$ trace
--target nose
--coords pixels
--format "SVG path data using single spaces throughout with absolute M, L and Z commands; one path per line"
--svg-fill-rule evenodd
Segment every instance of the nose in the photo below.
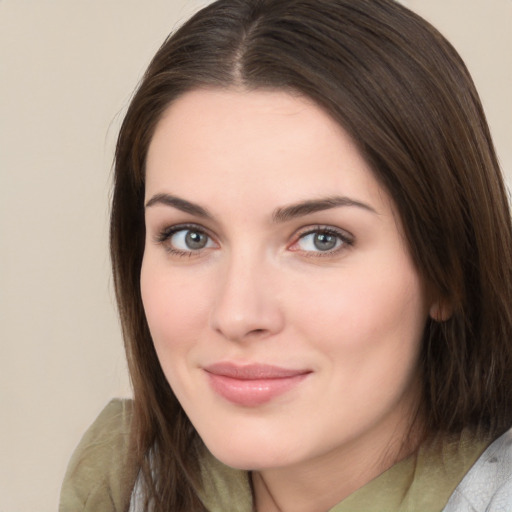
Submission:
M 280 306 L 277 290 L 276 271 L 269 262 L 253 257 L 233 257 L 226 264 L 219 276 L 216 295 L 211 313 L 210 323 L 212 328 L 226 338 L 233 341 L 246 341 L 252 339 L 263 339 L 278 333 L 282 330 L 284 323 L 283 311 Z

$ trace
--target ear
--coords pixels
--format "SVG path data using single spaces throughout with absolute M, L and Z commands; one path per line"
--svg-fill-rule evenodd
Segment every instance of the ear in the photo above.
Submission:
M 453 312 L 453 308 L 451 304 L 448 299 L 440 299 L 433 302 L 430 308 L 429 313 L 430 317 L 435 321 L 440 322 L 446 321 L 451 318 Z

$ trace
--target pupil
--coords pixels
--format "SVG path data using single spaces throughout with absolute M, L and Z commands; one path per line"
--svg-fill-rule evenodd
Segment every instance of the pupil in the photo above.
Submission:
M 191 249 L 201 249 L 205 247 L 207 241 L 207 237 L 202 233 L 190 231 L 186 235 L 185 240 L 187 246 Z
M 325 251 L 333 249 L 336 245 L 337 240 L 336 236 L 325 233 L 315 234 L 314 241 L 314 245 L 318 250 Z

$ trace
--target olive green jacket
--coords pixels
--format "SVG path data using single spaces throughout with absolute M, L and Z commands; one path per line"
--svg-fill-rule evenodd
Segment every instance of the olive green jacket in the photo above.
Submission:
M 451 496 L 459 499 L 459 505 L 468 495 L 453 492 L 489 443 L 464 434 L 453 442 L 437 441 L 426 447 L 421 447 L 416 454 L 398 463 L 335 506 L 330 512 L 442 512 Z M 59 512 L 141 512 L 137 498 L 138 494 L 137 477 L 130 462 L 129 438 L 132 404 L 129 400 L 115 400 L 110 402 L 83 437 L 70 461 L 62 488 Z M 253 507 L 248 473 L 227 467 L 209 455 L 202 462 L 204 489 L 201 499 L 211 512 L 252 512 Z M 471 512 L 485 512 L 486 508 L 471 508 L 446 508 L 452 512 L 466 511 Z M 510 508 L 503 512 L 512 512 L 512 502 Z M 509 456 L 512 461 L 512 449 Z M 491 509 L 498 512 L 502 509 Z

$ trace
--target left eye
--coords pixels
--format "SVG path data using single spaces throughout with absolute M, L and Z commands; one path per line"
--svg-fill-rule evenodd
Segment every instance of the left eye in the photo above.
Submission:
M 196 251 L 214 246 L 214 244 L 210 237 L 205 233 L 201 231 L 192 229 L 182 229 L 175 232 L 169 237 L 169 243 L 172 248 L 179 251 Z
M 332 252 L 342 246 L 345 241 L 340 234 L 330 231 L 322 231 L 318 231 L 310 232 L 300 237 L 296 243 L 298 250 L 306 252 Z

